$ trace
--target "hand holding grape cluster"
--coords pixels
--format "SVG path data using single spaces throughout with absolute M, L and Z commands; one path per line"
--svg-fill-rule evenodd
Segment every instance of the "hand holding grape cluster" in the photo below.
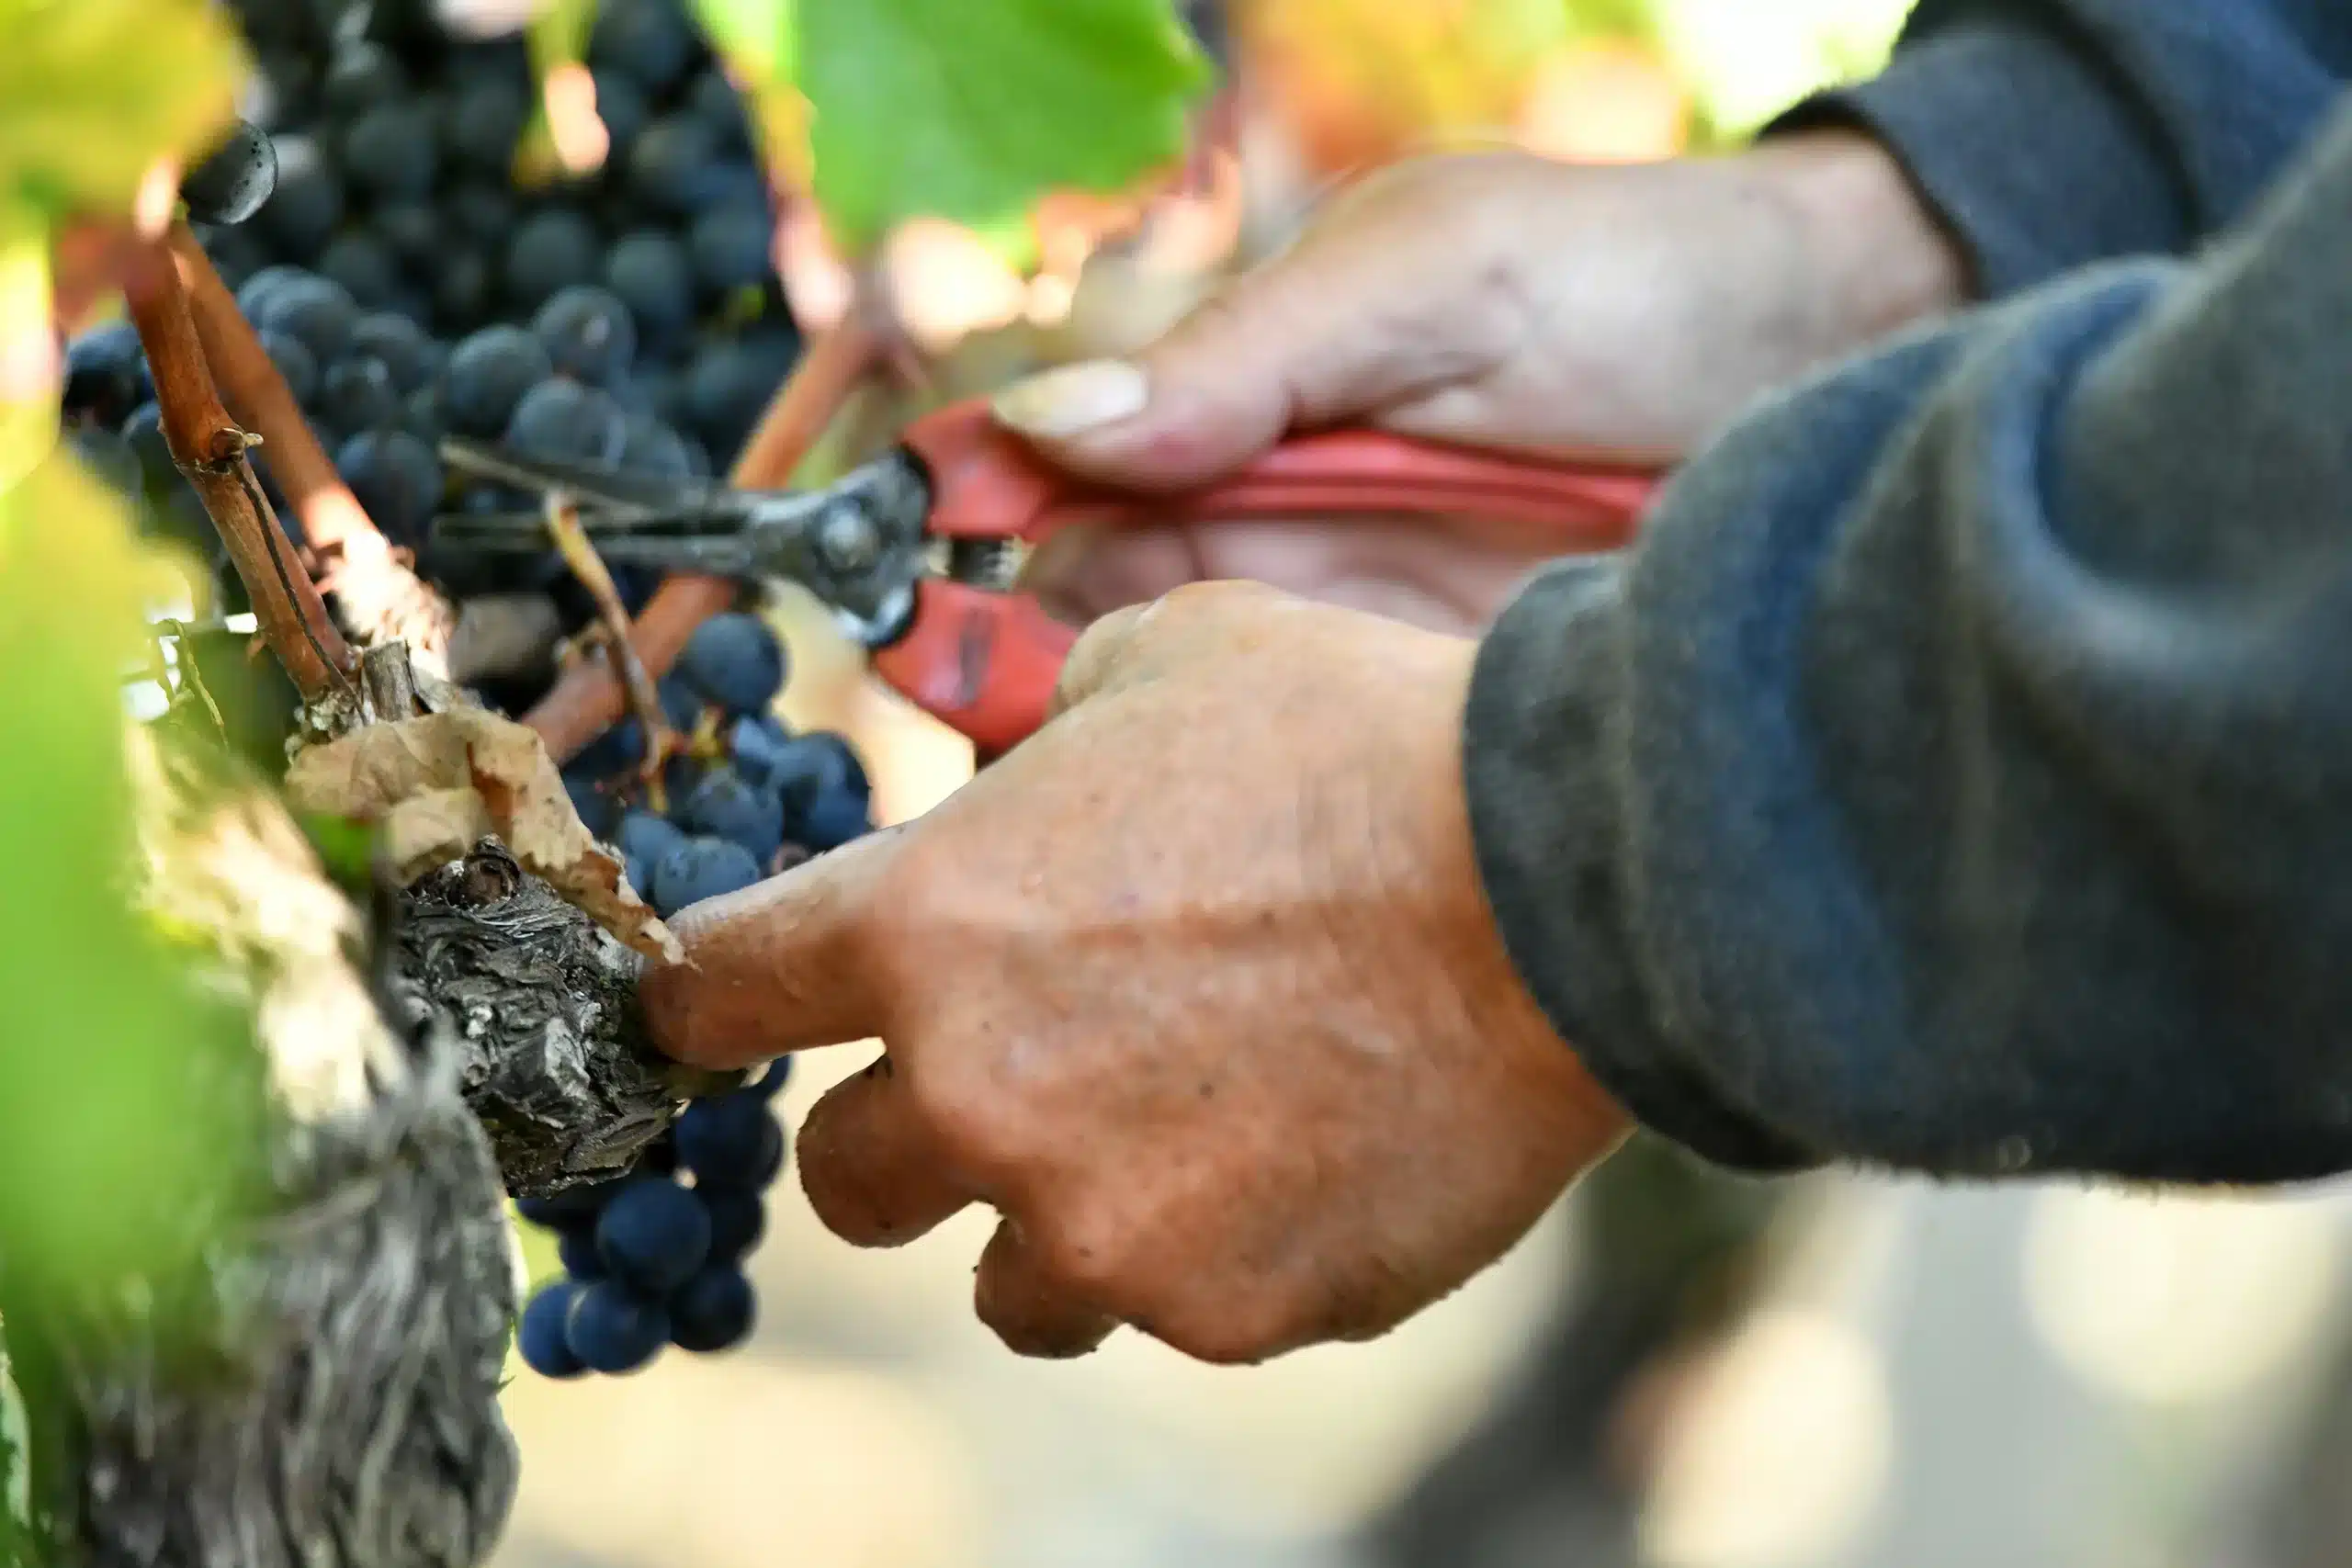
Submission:
M 1481 899 L 1460 784 L 1456 737 L 1473 645 L 1257 588 L 1216 584 L 1109 617 L 1080 641 L 1047 727 L 923 818 L 872 835 L 759 886 L 688 909 L 676 923 L 690 963 L 649 974 L 642 992 L 656 1039 L 676 1056 L 717 1067 L 878 1035 L 888 1055 L 820 1101 L 800 1134 L 801 1180 L 821 1220 L 860 1246 L 903 1244 L 976 1201 L 1003 1216 L 977 1278 L 977 1310 L 1012 1348 L 1034 1355 L 1083 1354 L 1122 1322 L 1212 1361 L 1250 1361 L 1316 1342 L 1382 1333 L 1498 1257 L 1625 1127 L 1515 977 Z

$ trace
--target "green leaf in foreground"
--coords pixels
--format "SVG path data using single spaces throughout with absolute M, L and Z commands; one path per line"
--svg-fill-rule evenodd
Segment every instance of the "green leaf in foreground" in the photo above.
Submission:
M 194 963 L 144 916 L 133 897 L 140 857 L 120 681 L 144 648 L 141 606 L 150 570 L 114 498 L 55 448 L 48 458 L 0 493 L 0 728 L 13 761 L 0 772 L 0 863 L 8 880 L 0 902 L 0 990 L 8 1021 L 0 1034 L 0 1237 L 13 1290 L 76 1289 L 180 1255 L 208 1239 L 187 1226 L 191 1213 L 220 1213 L 236 1184 L 248 1130 L 221 1122 L 188 1088 L 206 1067 L 216 1079 L 254 1055 L 243 1023 L 192 981 Z
M 815 196 L 835 241 L 853 254 L 869 251 L 900 221 L 922 216 L 971 227 L 1017 263 L 1031 259 L 1030 213 L 1038 197 L 1057 190 L 1122 191 L 1182 154 L 1189 132 L 1188 109 L 1212 78 L 1209 66 L 1167 0 L 699 0 L 707 26 L 747 74 L 786 77 L 808 102 Z

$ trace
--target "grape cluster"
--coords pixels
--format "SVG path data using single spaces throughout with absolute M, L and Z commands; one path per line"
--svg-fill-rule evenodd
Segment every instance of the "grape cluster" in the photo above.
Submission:
M 676 670 L 659 683 L 663 725 L 686 742 L 657 770 L 667 811 L 650 809 L 644 728 L 633 717 L 616 727 L 564 771 L 565 785 L 592 831 L 621 852 L 629 880 L 667 918 L 855 839 L 871 829 L 870 785 L 855 752 L 836 734 L 791 732 L 772 712 L 787 675 L 785 650 L 770 627 L 754 615 L 729 612 L 707 621 L 693 633 Z M 627 1179 L 520 1204 L 525 1218 L 556 1231 L 565 1277 L 543 1288 L 526 1307 L 517 1333 L 526 1364 L 551 1378 L 632 1371 L 649 1364 L 665 1344 L 705 1354 L 734 1347 L 751 1331 L 756 1298 L 741 1265 L 764 1229 L 762 1193 L 784 1165 L 785 1137 L 769 1107 L 787 1067 L 778 1061 L 752 1086 L 694 1103 Z
M 667 1344 L 695 1353 L 714 1353 L 741 1345 L 753 1327 L 757 1298 L 741 1265 L 765 1230 L 764 1192 L 786 1163 L 785 1137 L 769 1104 L 786 1078 L 789 1058 L 772 1063 L 761 1078 L 742 1089 L 695 1102 L 627 1178 L 518 1204 L 525 1219 L 554 1231 L 564 1274 L 535 1293 L 520 1316 L 516 1339 L 526 1366 L 549 1378 L 628 1373 L 649 1365 Z
M 595 611 L 557 555 L 463 557 L 436 550 L 429 521 L 443 510 L 515 511 L 528 500 L 444 469 L 437 446 L 447 434 L 499 441 L 534 455 L 672 478 L 704 478 L 731 463 L 801 347 L 769 261 L 775 215 L 741 106 L 676 0 L 603 0 L 588 52 L 610 152 L 597 175 L 522 189 L 511 178 L 535 98 L 524 42 L 450 37 L 429 0 L 234 0 L 262 74 L 246 124 L 183 183 L 195 231 L 337 468 L 376 524 L 451 599 L 523 591 L 553 596 L 575 632 Z M 860 758 L 839 735 L 792 732 L 774 713 L 788 671 L 782 644 L 758 615 L 735 611 L 705 622 L 661 685 L 662 755 L 649 767 L 649 734 L 634 716 L 611 728 L 563 771 L 582 819 L 625 860 L 629 882 L 666 918 L 845 843 L 871 829 L 870 785 Z M 566 1276 L 532 1299 L 517 1329 L 526 1362 L 551 1377 L 634 1371 L 668 1345 L 710 1353 L 742 1342 L 756 1307 L 743 1264 L 764 1230 L 764 1193 L 785 1164 L 785 1135 L 770 1104 L 785 1076 L 780 1063 L 745 1089 L 693 1103 L 626 1179 L 521 1204 L 526 1218 L 556 1230 Z M 248 607 L 204 509 L 164 445 L 152 374 L 130 326 L 115 322 L 67 345 L 66 432 L 89 468 L 135 500 L 143 529 L 210 553 L 228 612 Z M 656 586 L 652 575 L 622 565 L 611 572 L 632 613 Z M 545 676 L 481 692 L 510 712 L 537 700 Z M 303 541 L 260 449 L 256 468 L 289 534 Z M 229 637 L 215 662 L 243 669 L 242 642 Z M 257 726 L 252 755 L 283 754 Z
M 550 594 L 575 632 L 595 609 L 557 557 L 442 551 L 426 537 L 440 510 L 513 511 L 522 498 L 444 471 L 437 446 L 447 434 L 505 442 L 531 454 L 668 477 L 705 477 L 729 465 L 802 348 L 771 264 L 775 207 L 743 106 L 678 0 L 605 0 L 587 52 L 609 151 L 597 172 L 521 187 L 514 176 L 537 98 L 524 39 L 451 37 L 427 0 L 237 0 L 259 76 L 245 111 L 262 146 L 224 149 L 184 186 L 197 233 L 346 483 L 391 543 L 416 552 L 419 571 L 455 601 L 514 591 Z M 247 607 L 194 492 L 172 465 L 136 333 L 113 322 L 69 344 L 65 412 L 87 459 L 141 495 L 143 526 L 209 555 L 226 611 Z M 658 585 L 652 573 L 622 566 L 613 575 L 632 613 Z M 486 693 L 503 707 L 527 706 L 545 687 L 544 671 L 526 687 Z M 256 466 L 290 533 L 300 530 L 271 479 L 266 446 Z M 266 164 L 275 188 L 254 207 L 254 172 Z
M 861 836 L 871 829 L 870 784 L 857 754 L 841 736 L 826 732 L 792 733 L 771 711 L 786 676 L 784 650 L 770 626 L 754 615 L 738 612 L 715 616 L 695 628 L 675 671 L 658 683 L 663 723 L 686 741 L 658 770 L 665 812 L 651 809 L 643 728 L 633 716 L 612 728 L 563 771 L 566 786 L 589 829 L 621 852 L 629 881 L 666 919 L 693 904 L 730 893 Z

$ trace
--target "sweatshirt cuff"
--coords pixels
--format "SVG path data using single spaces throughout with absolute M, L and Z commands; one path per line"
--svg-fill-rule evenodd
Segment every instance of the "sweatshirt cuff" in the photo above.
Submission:
M 1727 1100 L 1675 1045 L 1643 983 L 1631 925 L 1623 803 L 1612 759 L 1623 754 L 1617 728 L 1623 690 L 1622 567 L 1617 558 L 1563 560 L 1532 579 L 1487 634 L 1476 657 L 1464 724 L 1464 780 L 1476 855 L 1487 899 L 1517 974 L 1595 1079 L 1634 1119 L 1719 1165 L 1762 1173 L 1808 1168 L 1824 1162 Z
M 2193 233 L 2187 192 L 2163 151 L 2154 120 L 2138 107 L 2126 85 L 2058 34 L 2059 23 L 1974 19 L 1906 38 L 1883 73 L 1857 85 L 1819 95 L 1796 106 L 1764 129 L 1766 136 L 1828 127 L 1860 130 L 1886 146 L 1969 258 L 1979 298 L 2000 298 L 2085 265 L 2128 255 L 2179 253 Z

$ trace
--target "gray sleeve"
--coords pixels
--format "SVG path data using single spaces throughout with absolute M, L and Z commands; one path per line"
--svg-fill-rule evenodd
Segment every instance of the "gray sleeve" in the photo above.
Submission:
M 1979 296 L 1996 299 L 2088 263 L 2137 254 L 2177 254 L 2241 215 L 2304 146 L 2331 107 L 2352 53 L 2352 11 L 2329 0 L 1922 0 L 1885 72 L 1871 81 L 1807 101 L 1770 128 L 1774 133 L 1836 123 L 1864 129 L 1887 144 L 1972 264 Z
M 1632 553 L 1550 568 L 1515 599 L 1480 649 L 1465 729 L 1465 778 L 1487 893 L 1517 965 L 1564 1034 L 1637 1118 L 1721 1162 L 1762 1170 L 1842 1160 L 1957 1174 L 2070 1169 L 2158 1179 L 2261 1181 L 2352 1168 L 2352 116 L 2248 222 L 2198 262 L 2117 263 L 1944 323 L 1768 402 L 1676 478 Z

